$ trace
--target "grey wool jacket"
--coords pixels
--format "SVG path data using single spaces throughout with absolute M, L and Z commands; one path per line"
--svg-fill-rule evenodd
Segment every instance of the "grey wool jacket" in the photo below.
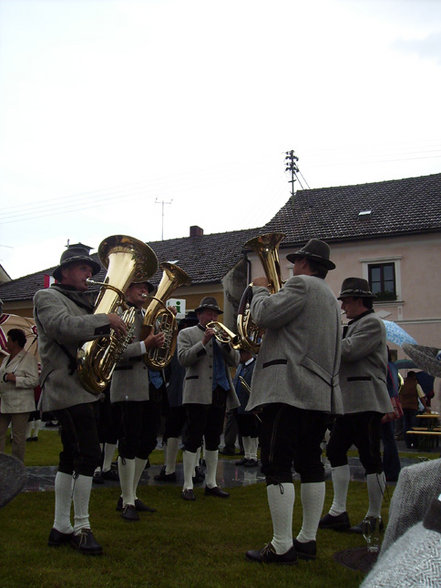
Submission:
M 42 389 L 39 408 L 44 412 L 62 409 L 80 404 L 94 402 L 98 400 L 97 396 L 86 391 L 79 380 L 77 370 L 73 368 L 72 360 L 75 360 L 78 348 L 85 342 L 106 334 L 110 333 L 110 324 L 106 314 L 91 314 L 86 304 L 82 306 L 62 292 L 60 288 L 53 286 L 47 289 L 39 290 L 34 297 L 34 315 L 37 327 L 39 350 L 42 367 L 40 382 Z M 80 300 L 82 293 L 73 292 Z
M 212 403 L 213 365 L 213 345 L 216 344 L 214 337 L 205 346 L 201 343 L 205 332 L 200 326 L 196 325 L 179 331 L 177 345 L 179 363 L 186 368 L 184 379 L 183 394 L 183 404 L 191 404 L 195 403 L 208 405 Z M 219 344 L 224 362 L 230 389 L 227 395 L 227 411 L 240 405 L 234 388 L 229 368 L 237 366 L 239 362 L 239 352 L 226 344 Z
M 143 320 L 141 309 L 136 311 L 135 318 L 135 328 L 133 340 L 127 347 L 123 353 L 113 373 L 111 382 L 110 395 L 111 402 L 136 401 L 144 401 L 149 400 L 149 378 L 148 367 L 144 360 L 145 355 L 142 351 L 140 340 L 140 336 Z
M 345 336 L 342 340 L 340 374 L 340 383 L 342 391 L 344 414 L 372 411 L 382 413 L 390 412 L 391 404 L 387 388 L 387 355 L 386 336 L 384 323 L 375 313 L 371 312 L 363 315 L 350 322 Z
M 291 277 L 277 293 L 271 295 L 265 287 L 253 287 L 253 297 L 251 303 L 251 315 L 257 325 L 264 328 L 265 332 L 253 374 L 250 398 L 246 410 L 250 410 L 269 403 L 284 403 L 304 410 L 314 410 L 338 414 L 342 414 L 342 405 L 338 374 L 340 359 L 341 331 L 340 309 L 335 296 L 325 281 L 317 277 L 302 275 Z

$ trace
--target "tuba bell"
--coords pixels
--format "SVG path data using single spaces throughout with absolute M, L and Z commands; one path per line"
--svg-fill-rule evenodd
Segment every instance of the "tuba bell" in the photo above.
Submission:
M 84 388 L 93 394 L 97 395 L 104 391 L 109 383 L 115 367 L 118 360 L 132 338 L 134 329 L 135 313 L 133 308 L 128 309 L 125 304 L 125 293 L 132 281 L 144 281 L 157 271 L 157 259 L 155 254 L 149 246 L 134 238 L 122 234 L 109 237 L 100 243 L 98 250 L 98 255 L 102 264 L 107 270 L 104 282 L 87 281 L 93 284 L 100 284 L 101 288 L 95 303 L 94 314 L 108 313 L 118 313 L 126 324 L 127 334 L 119 337 L 111 328 L 110 336 L 103 336 L 85 343 L 79 350 L 77 356 L 79 378 Z
M 282 233 L 267 233 L 250 240 L 244 246 L 244 248 L 253 249 L 258 255 L 260 259 L 268 281 L 268 287 L 271 293 L 275 293 L 279 291 L 282 285 L 278 250 L 280 243 L 286 235 Z M 253 284 L 251 282 L 247 287 L 242 295 L 238 310 L 237 323 L 237 330 L 244 346 L 248 348 L 252 353 L 258 353 L 264 333 L 264 330 L 257 326 L 250 316 L 250 305 L 252 297 L 252 288 Z
M 177 339 L 178 326 L 176 318 L 173 312 L 167 308 L 165 303 L 175 289 L 181 286 L 190 285 L 191 279 L 183 270 L 173 263 L 167 262 L 162 262 L 159 267 L 164 271 L 156 293 L 146 310 L 143 322 L 144 329 L 148 328 L 155 333 L 163 332 L 165 336 L 165 340 L 163 346 L 149 349 L 145 355 L 145 362 L 151 368 L 156 370 L 165 368 L 170 362 L 175 351 Z

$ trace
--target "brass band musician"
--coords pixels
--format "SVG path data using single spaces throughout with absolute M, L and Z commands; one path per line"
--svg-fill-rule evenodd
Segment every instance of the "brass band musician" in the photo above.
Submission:
M 42 391 L 40 407 L 43 412 L 53 412 L 60 423 L 61 440 L 63 447 L 55 480 L 55 514 L 53 527 L 49 536 L 48 544 L 55 547 L 67 543 L 84 554 L 102 554 L 102 548 L 95 539 L 90 527 L 89 514 L 89 503 L 93 473 L 100 460 L 100 449 L 96 421 L 96 404 L 99 397 L 86 390 L 80 381 L 76 367 L 76 351 L 81 343 L 109 334 L 111 327 L 120 337 L 126 334 L 125 322 L 115 313 L 104 313 L 92 314 L 93 307 L 87 294 L 88 284 L 86 280 L 100 271 L 100 265 L 89 256 L 90 248 L 80 243 L 68 246 L 61 256 L 60 263 L 52 273 L 57 282 L 49 288 L 37 291 L 34 298 L 34 315 L 38 332 L 42 368 L 41 381 Z M 74 509 L 74 523 L 72 527 L 70 516 L 72 498 Z

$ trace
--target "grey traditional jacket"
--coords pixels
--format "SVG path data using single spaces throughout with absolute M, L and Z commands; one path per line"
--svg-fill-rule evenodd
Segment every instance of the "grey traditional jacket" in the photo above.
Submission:
M 141 347 L 140 336 L 143 319 L 141 310 L 137 310 L 135 317 L 135 328 L 133 340 L 127 347 L 116 367 L 111 380 L 110 397 L 111 402 L 134 401 L 142 401 L 149 400 L 149 380 L 148 367 L 144 360 L 145 354 Z
M 254 287 L 251 305 L 251 314 L 255 322 L 266 330 L 257 359 L 252 381 L 252 389 L 247 410 L 271 403 L 283 403 L 307 410 L 314 410 L 338 414 L 342 413 L 342 405 L 338 374 L 340 358 L 341 332 L 340 309 L 335 296 L 325 281 L 316 277 L 303 275 L 291 277 L 277 293 L 271 295 L 267 289 L 262 287 Z
M 181 330 L 178 335 L 178 360 L 186 369 L 183 392 L 183 404 L 204 404 L 208 405 L 212 403 L 213 361 L 213 346 L 215 339 L 211 339 L 204 348 L 202 341 L 205 331 L 197 325 Z M 232 349 L 229 345 L 219 344 L 224 361 L 230 389 L 227 395 L 227 411 L 240 405 L 235 391 L 228 366 L 237 366 L 240 358 L 238 351 Z
M 31 412 L 35 411 L 35 403 L 34 388 L 39 384 L 38 366 L 37 361 L 34 356 L 22 349 L 13 359 L 7 358 L 4 359 L 0 368 L 0 412 L 4 414 L 21 413 Z M 4 382 L 3 378 L 6 373 L 13 373 L 16 377 L 16 382 Z
M 344 414 L 371 411 L 382 413 L 390 412 L 391 404 L 387 389 L 387 357 L 386 336 L 384 323 L 375 313 L 371 312 L 363 315 L 359 318 L 350 321 L 346 334 L 342 341 L 340 376 L 340 383 L 342 391 Z
M 39 353 L 41 358 L 42 370 L 40 380 L 42 388 L 42 393 L 40 399 L 40 409 L 44 412 L 62 409 L 79 404 L 97 401 L 98 397 L 88 392 L 83 388 L 78 376 L 76 369 L 72 369 L 71 363 L 76 357 L 78 347 L 86 341 L 93 339 L 110 332 L 110 324 L 106 314 L 100 314 L 92 315 L 86 306 L 83 307 L 53 286 L 47 289 L 39 290 L 34 297 L 34 313 L 38 334 Z M 81 293 L 75 292 L 77 296 Z

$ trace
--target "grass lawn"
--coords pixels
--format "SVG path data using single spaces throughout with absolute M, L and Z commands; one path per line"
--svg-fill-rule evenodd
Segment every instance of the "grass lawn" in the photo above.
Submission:
M 90 503 L 91 521 L 95 536 L 104 548 L 104 556 L 88 557 L 75 552 L 68 545 L 57 548 L 47 548 L 47 539 L 53 519 L 54 492 L 22 493 L 0 511 L 0 584 L 2 588 L 27 586 L 44 587 L 68 587 L 87 586 L 91 588 L 152 586 L 157 587 L 279 587 L 318 588 L 338 586 L 357 587 L 364 577 L 362 573 L 348 569 L 333 560 L 333 553 L 364 545 L 363 537 L 326 530 L 318 530 L 318 559 L 312 562 L 300 561 L 297 566 L 266 566 L 246 561 L 244 555 L 247 550 L 261 547 L 273 536 L 264 483 L 231 489 L 231 496 L 227 501 L 203 496 L 203 489 L 196 488 L 196 503 L 182 501 L 177 486 L 141 486 L 139 498 L 158 509 L 156 513 L 141 513 L 141 521 L 133 523 L 124 522 L 115 509 L 119 488 L 94 487 Z M 27 443 L 26 465 L 55 465 L 60 447 L 58 433 L 51 431 L 41 431 L 39 442 Z M 356 524 L 364 517 L 367 505 L 367 492 L 365 483 L 351 482 L 348 502 L 351 519 Z M 301 527 L 300 485 L 296 482 L 296 500 L 293 525 L 294 533 Z M 388 486 L 382 514 L 387 521 L 387 513 L 393 486 Z M 325 513 L 332 499 L 332 484 L 327 482 Z M 152 463 L 162 463 L 162 450 L 152 454 Z M 428 454 L 432 459 L 438 455 Z

